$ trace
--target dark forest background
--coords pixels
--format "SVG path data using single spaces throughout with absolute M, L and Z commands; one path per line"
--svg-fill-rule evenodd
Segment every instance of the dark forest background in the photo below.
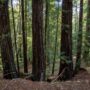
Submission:
M 0 0 L 0 52 L 0 76 L 1 78 L 10 79 L 23 77 L 27 77 L 35 81 L 44 81 L 48 79 L 49 77 L 54 76 L 58 80 L 67 80 L 71 79 L 78 73 L 81 68 L 84 69 L 88 69 L 86 68 L 90 66 L 90 0 Z

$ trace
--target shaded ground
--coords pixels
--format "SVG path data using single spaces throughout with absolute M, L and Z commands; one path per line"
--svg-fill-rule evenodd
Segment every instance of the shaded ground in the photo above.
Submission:
M 90 81 L 88 80 L 78 80 L 74 81 L 60 82 L 62 83 L 59 82 L 50 84 L 50 83 L 43 82 L 37 83 L 39 82 L 33 82 L 21 79 L 16 79 L 18 80 L 14 80 L 8 81 L 4 80 L 0 81 L 0 90 L 51 90 L 49 89 L 56 90 L 90 90 Z
M 21 79 L 14 79 L 10 81 L 11 80 L 0 80 L 0 90 L 90 90 L 90 74 L 85 70 L 81 70 L 72 80 L 64 82 L 55 82 L 51 83 L 43 82 L 33 82 L 29 80 Z

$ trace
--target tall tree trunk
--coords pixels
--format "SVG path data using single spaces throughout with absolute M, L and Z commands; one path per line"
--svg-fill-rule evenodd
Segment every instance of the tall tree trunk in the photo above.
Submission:
M 3 77 L 7 79 L 17 78 L 17 73 L 16 68 L 14 63 L 14 59 L 12 45 L 11 35 L 10 26 L 9 16 L 8 5 L 8 0 L 2 0 L 4 1 L 0 1 L 0 38 L 1 52 L 2 59 L 3 69 Z
M 54 73 L 55 65 L 56 59 L 57 49 L 57 45 L 58 33 L 59 28 L 58 27 L 59 19 L 58 21 L 59 17 L 59 0 L 58 3 L 58 7 L 56 12 L 57 14 L 57 18 L 56 16 L 57 20 L 57 21 L 56 25 L 57 23 L 56 28 L 55 40 L 55 44 L 54 55 L 53 63 L 52 72 L 52 76 Z
M 61 77 L 58 79 L 64 80 L 71 79 L 73 74 L 73 69 L 72 54 L 72 0 L 63 0 L 62 5 L 62 22 L 61 31 L 62 29 L 61 34 L 61 58 L 60 63 L 59 76 L 62 72 L 62 79 Z
M 15 25 L 16 27 L 15 22 L 14 11 L 13 4 L 13 0 L 11 0 L 12 12 L 13 23 L 14 35 L 14 41 L 16 53 L 16 57 L 17 65 L 18 76 L 20 72 L 19 61 L 18 56 L 17 45 L 16 32 L 16 30 Z
M 25 18 L 24 14 L 25 16 L 24 7 L 24 0 L 21 0 L 22 12 L 22 30 L 23 42 L 23 51 L 24 63 L 24 72 L 27 73 L 28 73 L 28 68 L 27 55 L 27 41 L 26 38 L 27 40 L 26 36 L 26 32 L 25 29 L 26 31 L 25 26 Z
M 88 5 L 87 18 L 86 29 L 85 42 L 85 48 L 84 51 L 83 58 L 87 63 L 90 59 L 89 57 L 90 53 L 89 55 L 90 51 L 89 53 L 90 47 L 90 0 L 88 0 Z
M 41 79 L 41 81 L 45 80 L 45 62 L 46 64 L 44 52 L 43 37 L 43 29 L 44 31 L 43 26 L 43 0 L 33 0 L 32 3 L 32 28 L 33 42 L 33 57 L 32 68 L 32 72 L 34 79 L 40 81 Z
M 83 19 L 83 0 L 80 0 L 80 7 L 79 20 L 79 29 L 78 34 L 77 47 L 77 54 L 76 61 L 75 72 L 73 73 L 77 73 L 79 71 L 81 62 L 81 58 L 82 48 L 82 34 L 83 22 L 82 23 Z
M 45 57 L 46 63 L 50 64 L 49 63 L 49 52 L 48 48 L 49 40 L 49 34 L 50 32 L 48 28 L 49 24 L 49 12 L 50 0 L 46 0 L 45 5 L 46 5 L 45 18 Z

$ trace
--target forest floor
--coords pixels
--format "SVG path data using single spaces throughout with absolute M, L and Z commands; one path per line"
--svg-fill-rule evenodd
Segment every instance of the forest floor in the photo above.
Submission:
M 81 70 L 72 80 L 63 82 L 50 82 L 52 83 L 44 82 L 35 82 L 28 80 L 24 79 L 20 79 L 6 80 L 2 80 L 4 79 L 0 80 L 0 90 L 51 90 L 49 89 L 56 90 L 90 90 L 90 73 L 87 73 L 89 72 L 85 70 Z

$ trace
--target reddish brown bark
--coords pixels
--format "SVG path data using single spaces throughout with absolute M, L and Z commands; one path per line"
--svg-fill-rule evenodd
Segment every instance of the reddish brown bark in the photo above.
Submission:
M 45 62 L 46 64 L 44 52 L 43 37 L 43 29 L 44 31 L 43 26 L 43 0 L 33 0 L 32 3 L 32 28 L 33 42 L 33 59 L 32 68 L 32 72 L 34 79 L 40 81 L 41 80 L 45 80 Z
M 72 0 L 63 0 L 62 5 L 62 24 L 61 31 L 62 29 L 61 34 L 61 58 L 60 63 L 59 76 L 61 74 L 64 69 L 65 69 L 64 74 L 63 72 L 62 78 L 59 78 L 63 80 L 70 79 L 72 78 L 73 70 L 72 55 Z

